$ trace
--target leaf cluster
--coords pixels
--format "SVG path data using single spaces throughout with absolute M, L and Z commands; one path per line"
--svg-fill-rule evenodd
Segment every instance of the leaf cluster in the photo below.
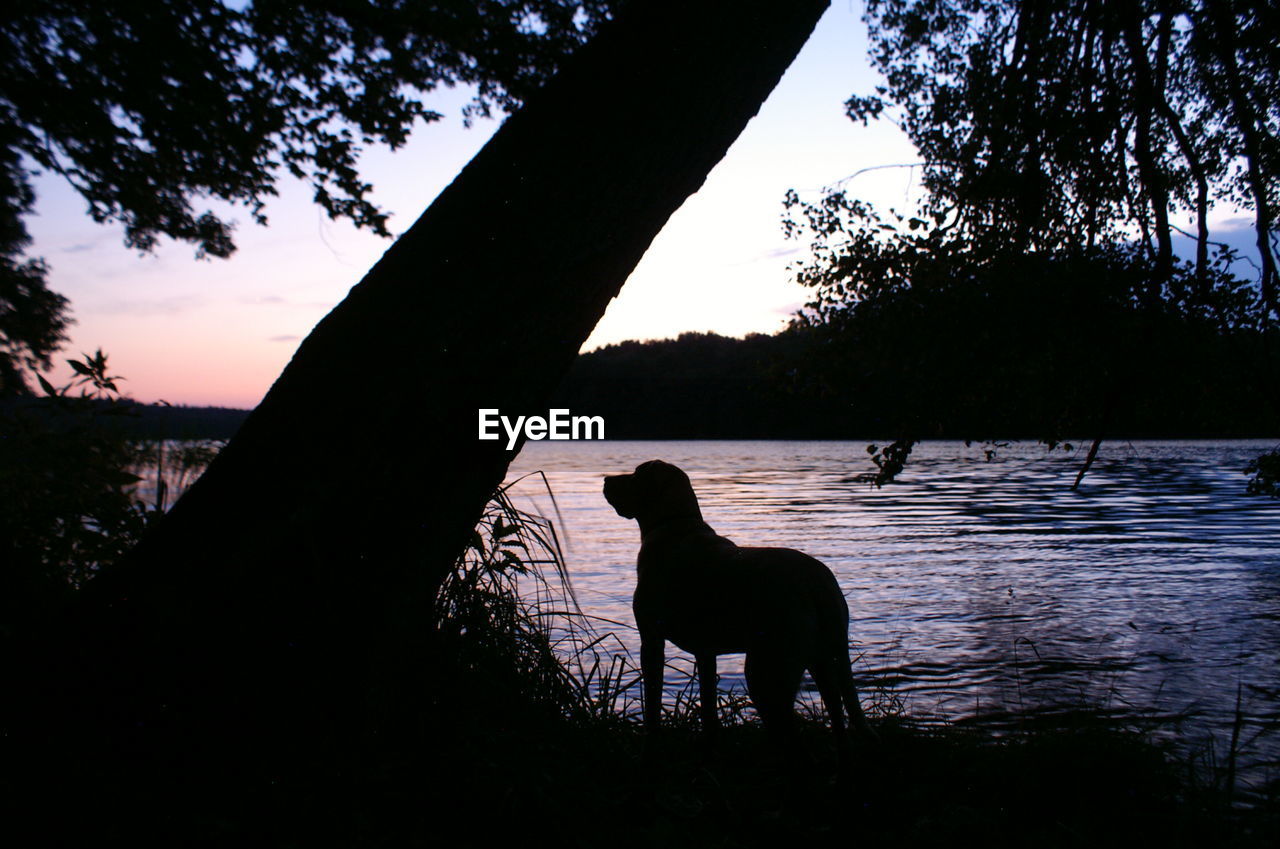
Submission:
M 24 222 L 36 203 L 34 178 L 43 171 L 64 177 L 83 198 L 93 221 L 122 223 L 126 246 L 149 252 L 165 237 L 195 245 L 197 256 L 226 257 L 235 251 L 233 211 L 241 207 L 257 225 L 267 224 L 266 206 L 284 175 L 303 181 L 327 215 L 388 236 L 388 213 L 373 202 L 372 187 L 357 170 L 361 151 L 373 143 L 399 148 L 415 125 L 443 117 L 424 103 L 424 96 L 441 86 L 469 85 L 476 92 L 463 117 L 511 111 L 554 72 L 559 62 L 609 17 L 618 0 L 336 0 L 225 2 L 221 0 L 159 0 L 143 3 L 95 3 L 82 0 L 14 0 L 0 17 L 0 397 L 29 392 L 23 370 L 49 366 L 49 356 L 66 339 L 67 299 L 46 289 L 47 265 L 22 256 L 31 241 Z
M 163 503 L 145 504 L 135 488 L 141 479 L 137 472 L 148 463 L 159 468 L 163 480 L 165 468 L 160 448 L 133 442 L 122 420 L 133 414 L 133 404 L 121 398 L 117 376 L 110 374 L 106 356 L 100 351 L 67 362 L 75 374 L 67 384 L 57 388 L 36 374 L 45 396 L 10 398 L 0 408 L 0 503 L 6 505 L 0 516 L 0 629 L 9 628 L 22 619 L 36 618 L 61 603 L 68 594 L 134 545 L 163 508 Z M 169 463 L 188 476 L 193 469 L 183 463 L 208 464 L 208 453 L 170 458 Z
M 129 492 L 137 478 L 127 471 L 134 459 L 129 444 L 98 424 L 100 418 L 117 414 L 117 408 L 96 404 L 93 399 L 58 396 L 52 399 L 24 399 L 4 412 L 0 445 L 0 495 L 6 507 L 0 517 L 0 537 L 4 542 L 0 579 L 4 590 L 0 627 L 7 628 L 55 608 L 69 592 L 89 578 L 101 563 L 113 561 L 138 539 L 146 524 L 145 513 L 137 507 Z
M 66 329 L 70 321 L 67 312 L 68 300 L 63 296 L 45 287 L 46 265 L 41 259 L 22 259 L 14 252 L 6 253 L 0 243 L 0 398 L 29 392 L 26 371 L 50 367 L 52 355 L 66 339 Z
M 790 238 L 809 237 L 810 258 L 793 269 L 796 281 L 816 293 L 800 323 L 838 327 L 858 313 L 862 321 L 893 303 L 950 297 L 996 297 L 995 289 L 1009 289 L 1012 297 L 1018 285 L 1041 287 L 1049 276 L 1067 289 L 1090 290 L 1089 297 L 1118 308 L 1173 314 L 1211 325 L 1224 332 L 1255 326 L 1255 287 L 1231 273 L 1238 255 L 1228 247 L 1217 247 L 1207 268 L 1197 271 L 1189 263 L 1175 261 L 1166 273 L 1154 268 L 1138 243 L 1122 240 L 1097 244 L 1088 250 L 1059 245 L 1056 249 L 1017 249 L 988 230 L 976 232 L 948 221 L 945 213 L 936 209 L 909 216 L 890 209 L 886 215 L 844 190 L 831 190 L 815 202 L 803 202 L 793 190 L 787 194 L 785 229 Z
M 439 0 L 435 2 L 318 0 L 298 4 L 263 0 L 240 5 L 211 0 L 174 0 L 129 4 L 25 0 L 0 19 L 0 138 L 8 179 L 0 198 L 8 225 L 31 209 L 31 165 L 65 176 L 83 197 L 94 220 L 122 222 L 127 245 L 149 251 L 161 235 L 192 243 L 202 255 L 227 256 L 234 250 L 231 222 L 212 210 L 192 206 L 200 198 L 247 207 L 256 223 L 266 223 L 264 206 L 282 172 L 306 181 L 325 212 L 385 235 L 387 215 L 370 200 L 370 185 L 360 179 L 355 165 L 362 146 L 379 142 L 398 148 L 415 123 L 441 117 L 423 104 L 422 95 L 442 85 L 475 85 L 474 113 L 512 109 L 555 70 L 558 60 L 584 40 L 607 14 L 607 4 L 593 0 Z
M 1280 450 L 1274 450 L 1256 458 L 1247 466 L 1245 473 L 1253 476 L 1247 485 L 1247 489 L 1251 494 L 1264 495 L 1274 498 L 1280 498 Z
M 1274 48 L 1275 5 L 1254 0 L 1141 0 L 1129 4 L 1082 0 L 869 0 L 866 11 L 873 61 L 885 79 L 874 95 L 851 97 L 845 108 L 854 121 L 893 116 L 921 152 L 924 196 L 914 214 L 881 213 L 837 186 L 811 201 L 789 192 L 787 232 L 811 239 L 812 259 L 797 270 L 797 280 L 816 292 L 800 321 L 826 339 L 831 370 L 873 403 L 895 411 L 897 445 L 930 435 L 941 422 L 988 422 L 1003 409 L 1020 416 L 1014 432 L 1033 421 L 1049 445 L 1077 427 L 1102 432 L 1118 419 L 1148 430 L 1141 409 L 1165 406 L 1147 399 L 1222 365 L 1232 386 L 1274 410 L 1275 355 L 1269 350 L 1278 315 L 1274 223 L 1280 197 L 1280 52 Z M 1255 217 L 1258 279 L 1241 280 L 1232 273 L 1239 256 L 1210 237 L 1209 214 L 1216 203 L 1245 210 Z M 1179 261 L 1172 247 L 1178 232 L 1195 238 L 1195 261 Z M 1207 383 L 1196 395 L 1214 397 L 1218 388 Z
M 897 446 L 940 435 L 978 439 L 1011 435 L 1034 436 L 1050 442 L 1107 429 L 1132 435 L 1167 430 L 1174 398 L 1198 398 L 1204 412 L 1186 409 L 1175 417 L 1187 433 L 1214 431 L 1208 411 L 1234 410 L 1241 419 L 1256 416 L 1246 408 L 1274 403 L 1260 386 L 1277 363 L 1255 323 L 1256 289 L 1230 274 L 1231 253 L 1220 252 L 1210 270 L 1207 294 L 1200 289 L 1193 265 L 1178 262 L 1162 281 L 1137 244 L 1121 242 L 1076 252 L 1012 251 L 993 241 L 967 238 L 962 231 L 895 214 L 883 218 L 868 205 L 841 193 L 833 193 L 808 206 L 792 197 L 792 228 L 813 238 L 813 257 L 796 275 L 816 296 L 795 322 L 809 337 L 814 362 L 804 370 L 863 408 L 877 410 Z M 905 456 L 885 455 L 879 469 L 894 472 Z M 1161 294 L 1153 305 L 1145 296 L 1153 289 Z
M 1001 243 L 1012 250 L 1079 251 L 1107 242 L 1136 240 L 1158 272 L 1145 296 L 1152 302 L 1173 266 L 1172 236 L 1180 216 L 1195 221 L 1197 283 L 1207 292 L 1211 241 L 1207 217 L 1216 202 L 1230 204 L 1255 216 L 1262 259 L 1260 293 L 1269 310 L 1276 309 L 1276 278 L 1272 232 L 1280 194 L 1280 60 L 1273 35 L 1280 20 L 1274 4 L 1252 0 L 1150 0 L 1130 3 L 1102 3 L 1089 0 L 872 0 L 867 5 L 873 61 L 886 80 L 874 95 L 851 97 L 845 108 L 856 121 L 891 113 L 922 154 L 928 211 L 971 236 Z

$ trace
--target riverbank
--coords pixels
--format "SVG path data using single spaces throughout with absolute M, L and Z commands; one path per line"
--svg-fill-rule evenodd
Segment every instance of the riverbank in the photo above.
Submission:
M 17 820 L 18 846 L 369 846 L 545 844 L 590 847 L 742 847 L 878 841 L 895 845 L 1268 847 L 1280 840 L 1275 767 L 1247 800 L 1234 792 L 1233 760 L 1205 758 L 1156 742 L 1177 729 L 1156 718 L 1144 724 L 1100 706 L 1049 716 L 1032 712 L 1005 715 L 999 725 L 918 723 L 891 691 L 865 694 L 881 743 L 857 749 L 853 773 L 840 775 L 825 722 L 810 716 L 800 735 L 812 764 L 799 770 L 781 761 L 737 694 L 721 699 L 726 730 L 715 752 L 705 750 L 687 691 L 670 693 L 665 728 L 656 739 L 640 731 L 634 666 L 614 641 L 572 626 L 583 620 L 563 582 L 564 563 L 550 525 L 500 498 L 481 521 L 466 557 L 435 598 L 419 600 L 418 619 L 431 625 L 430 651 L 394 655 L 389 677 L 333 682 L 363 693 L 359 722 L 331 723 L 324 735 L 272 737 L 269 728 L 236 728 L 223 745 L 207 741 L 175 717 L 150 748 L 125 734 L 105 740 L 88 729 L 35 745 L 18 734 L 3 743 L 18 754 L 0 790 L 25 816 Z M 575 508 L 568 491 L 556 496 L 567 511 Z
M 826 845 L 1049 847 L 1150 846 L 1175 847 L 1271 847 L 1280 839 L 1280 819 L 1274 794 L 1246 807 L 1226 795 L 1221 775 L 1177 757 L 1138 730 L 1112 727 L 1101 716 L 1081 714 L 1069 725 L 1033 728 L 998 736 L 983 728 L 917 727 L 906 717 L 873 717 L 881 742 L 875 749 L 858 748 L 853 775 L 839 775 L 827 727 L 807 720 L 800 736 L 813 764 L 800 770 L 781 763 L 760 727 L 751 721 L 728 725 L 715 752 L 707 752 L 689 714 L 677 714 L 658 738 L 649 738 L 626 716 L 566 717 L 562 709 L 513 685 L 510 672 L 489 665 L 451 671 L 449 693 L 420 691 L 428 704 L 415 720 L 336 751 L 323 745 L 286 765 L 244 764 L 222 771 L 185 770 L 135 763 L 60 772 L 62 795 L 42 797 L 38 811 L 42 838 L 18 845 L 361 847 L 430 845 L 479 846 L 526 844 L 581 847 L 744 847 Z

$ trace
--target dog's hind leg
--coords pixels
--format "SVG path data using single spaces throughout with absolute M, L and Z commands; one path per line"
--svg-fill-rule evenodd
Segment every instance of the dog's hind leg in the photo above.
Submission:
M 804 666 L 795 657 L 793 652 L 758 649 L 747 653 L 744 670 L 749 696 L 769 735 L 780 743 L 791 744 L 795 742 L 796 724 L 794 708 L 795 698 L 804 673 Z
M 716 663 L 716 656 L 712 653 L 696 655 L 696 663 L 699 681 L 700 713 L 702 729 L 709 742 L 720 726 L 718 707 L 718 697 Z

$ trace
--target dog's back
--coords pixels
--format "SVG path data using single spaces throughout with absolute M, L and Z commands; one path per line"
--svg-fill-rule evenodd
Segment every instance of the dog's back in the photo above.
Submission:
M 639 578 L 633 604 L 639 626 L 656 625 L 678 647 L 693 654 L 708 651 L 718 654 L 749 652 L 763 645 L 785 643 L 790 651 L 809 657 L 834 651 L 844 652 L 849 618 L 847 604 L 832 572 L 820 561 L 800 551 L 785 548 L 741 547 L 710 532 L 692 544 L 686 534 L 680 546 L 644 543 L 639 559 Z

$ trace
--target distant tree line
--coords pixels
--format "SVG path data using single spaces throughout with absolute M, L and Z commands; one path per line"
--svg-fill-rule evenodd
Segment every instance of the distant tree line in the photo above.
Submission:
M 211 406 L 174 406 L 153 404 L 149 405 L 138 405 L 133 409 L 134 415 L 126 419 L 127 426 L 133 434 L 140 438 L 195 439 L 230 439 L 248 415 L 249 410 Z
M 1132 313 L 1119 309 L 1107 311 L 1089 297 L 1087 282 L 1063 290 L 1048 279 L 1041 285 L 1010 286 L 1009 298 L 995 299 L 981 292 L 949 291 L 935 305 L 912 300 L 882 306 L 882 320 L 840 335 L 828 327 L 794 327 L 774 336 L 755 334 L 739 340 L 710 333 L 687 333 L 674 340 L 619 343 L 578 356 L 556 397 L 555 405 L 604 418 L 609 439 L 873 439 L 909 431 L 924 438 L 1085 438 L 1101 427 L 1119 438 L 1276 437 L 1276 414 L 1257 384 L 1261 339 L 1251 334 L 1219 334 L 1199 325 L 1172 321 L 1136 329 Z M 1096 369 L 1104 355 L 1114 379 L 1099 383 Z M 1098 403 L 1095 392 L 1119 394 L 1111 403 Z M 1098 422 L 1105 409 L 1111 421 Z
M 684 333 L 677 339 L 622 342 L 579 355 L 555 397 L 554 406 L 604 418 L 609 439 L 874 439 L 908 431 L 926 438 L 1086 438 L 1100 427 L 1120 438 L 1270 438 L 1278 435 L 1275 400 L 1262 383 L 1263 341 L 1254 333 L 1223 334 L 1201 325 L 1173 321 L 1137 328 L 1125 309 L 1106 310 L 1090 299 L 1088 281 L 1073 290 L 1045 277 L 1040 285 L 1010 285 L 999 299 L 982 292 L 949 292 L 926 304 L 913 299 L 880 305 L 876 319 L 853 329 L 797 326 L 775 335 L 752 334 L 741 340 L 712 333 Z M 132 439 L 229 439 L 248 415 L 248 410 L 210 406 L 175 406 L 114 402 L 125 409 L 108 420 Z M 1097 381 L 1098 369 L 1106 369 L 1110 379 Z M 4 406 L 33 403 L 11 398 Z
M 582 354 L 575 360 L 553 403 L 577 413 L 604 416 L 607 439 L 761 438 L 839 438 L 843 433 L 838 405 L 806 393 L 803 400 L 790 389 L 797 379 L 788 372 L 802 360 L 804 340 L 797 333 L 772 336 L 754 334 L 740 340 L 710 333 L 683 333 L 677 340 L 627 341 Z M 822 408 L 808 407 L 816 399 Z
M 99 408 L 98 427 L 129 439 L 229 439 L 249 414 L 249 410 L 210 406 L 174 406 L 162 404 L 143 404 L 124 399 L 98 399 L 87 402 Z M 64 412 L 43 398 L 30 396 L 19 396 L 0 400 L 0 423 L 8 422 L 15 417 L 49 422 L 51 427 Z

